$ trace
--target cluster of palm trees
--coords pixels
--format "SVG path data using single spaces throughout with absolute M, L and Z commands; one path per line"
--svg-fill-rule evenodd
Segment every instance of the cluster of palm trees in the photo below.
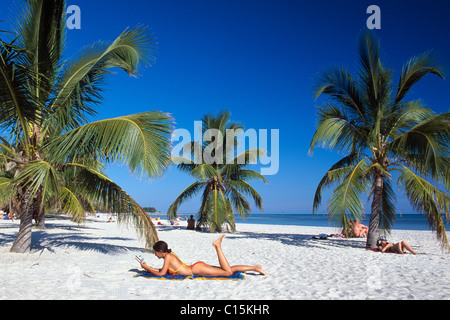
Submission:
M 8 205 L 20 220 L 19 233 L 12 247 L 11 252 L 26 252 L 30 250 L 33 218 L 38 228 L 44 226 L 46 212 L 70 214 L 75 221 L 83 221 L 87 212 L 94 212 L 96 208 L 117 213 L 119 222 L 133 224 L 149 248 L 157 239 L 157 233 L 147 214 L 132 197 L 104 174 L 104 165 L 112 162 L 126 164 L 132 172 L 151 178 L 161 175 L 172 162 L 170 138 L 174 123 L 169 114 L 155 111 L 89 122 L 89 118 L 97 114 L 95 107 L 102 102 L 102 85 L 111 68 L 119 68 L 134 76 L 140 66 L 152 64 L 155 45 L 151 33 L 144 27 L 128 28 L 112 42 L 98 42 L 85 49 L 69 63 L 63 59 L 65 24 L 65 0 L 29 0 L 9 41 L 2 40 L 9 34 L 2 31 L 0 39 L 0 206 Z M 404 67 L 398 87 L 393 87 L 391 71 L 383 66 L 379 54 L 379 46 L 372 34 L 363 34 L 360 41 L 361 70 L 357 81 L 341 66 L 322 73 L 316 92 L 317 96 L 328 95 L 331 99 L 318 109 L 318 127 L 311 144 L 311 151 L 319 144 L 348 154 L 330 169 L 320 183 L 314 201 L 315 209 L 320 204 L 322 188 L 337 184 L 328 208 L 329 213 L 344 225 L 363 214 L 361 195 L 368 193 L 373 198 L 368 245 L 373 246 L 380 227 L 389 230 L 395 218 L 394 171 L 399 185 L 404 189 L 414 207 L 425 213 L 443 244 L 448 244 L 441 213 L 448 215 L 449 196 L 437 186 L 449 189 L 449 113 L 437 115 L 417 100 L 404 101 L 407 91 L 428 72 L 444 76 L 428 53 L 411 59 Z M 178 168 L 197 180 L 185 189 L 169 208 L 168 216 L 175 217 L 181 204 L 201 192 L 198 226 L 207 226 L 212 231 L 220 231 L 225 224 L 235 231 L 235 213 L 247 217 L 251 209 L 246 197 L 251 197 L 258 209 L 262 210 L 262 198 L 247 181 L 254 180 L 267 182 L 266 178 L 247 167 L 262 150 L 248 150 L 233 159 L 227 159 L 224 151 L 222 161 L 196 163 L 188 159 L 178 162 Z M 203 130 L 214 129 L 222 132 L 223 141 L 214 141 L 225 148 L 236 148 L 236 139 L 227 139 L 226 129 L 243 129 L 242 125 L 230 121 L 230 112 L 221 112 L 216 115 L 204 115 Z M 194 148 L 209 149 L 208 142 L 198 146 L 194 141 L 188 145 L 194 153 Z
M 119 68 L 134 76 L 142 64 L 152 64 L 155 45 L 151 34 L 146 28 L 137 27 L 126 30 L 112 42 L 98 42 L 86 48 L 72 62 L 64 62 L 63 57 L 65 26 L 65 0 L 33 0 L 27 2 L 24 12 L 17 24 L 11 41 L 0 41 L 0 206 L 8 206 L 20 220 L 19 233 L 11 249 L 12 253 L 30 251 L 33 218 L 39 228 L 44 226 L 46 213 L 50 212 L 70 214 L 78 223 L 84 219 L 86 212 L 94 212 L 96 208 L 117 213 L 119 222 L 134 224 L 139 235 L 145 239 L 148 247 L 157 241 L 157 234 L 153 224 L 141 206 L 121 188 L 106 176 L 102 169 L 105 163 L 119 162 L 128 166 L 132 172 L 152 178 L 160 176 L 171 163 L 170 144 L 173 121 L 169 114 L 158 111 L 152 111 L 89 123 L 89 118 L 97 114 L 95 108 L 102 100 L 102 85 L 111 68 Z M 230 164 L 223 167 L 211 166 L 192 169 L 193 175 L 209 181 L 198 185 L 207 185 L 202 206 L 201 224 L 211 224 L 212 230 L 218 230 L 225 221 L 234 226 L 233 205 L 241 215 L 247 215 L 250 209 L 248 203 L 239 192 L 250 192 L 261 209 L 262 198 L 244 181 L 248 177 L 258 177 L 243 169 L 246 165 Z M 209 125 L 220 122 L 226 127 L 227 117 L 225 112 Z M 177 205 L 173 205 L 170 213 L 175 214 Z M 176 202 L 186 197 L 186 192 Z

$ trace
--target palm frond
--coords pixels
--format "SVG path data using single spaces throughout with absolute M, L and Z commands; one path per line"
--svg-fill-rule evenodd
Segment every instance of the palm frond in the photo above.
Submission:
M 326 188 L 332 185 L 336 185 L 344 180 L 344 179 L 350 172 L 356 163 L 355 162 L 358 158 L 358 154 L 354 152 L 349 155 L 345 157 L 337 162 L 331 167 L 320 181 L 315 193 L 313 204 L 313 213 L 317 211 L 322 199 L 322 191 Z
M 35 73 L 34 81 L 30 82 L 32 90 L 37 92 L 36 96 L 42 104 L 47 100 L 59 69 L 62 57 L 65 39 L 65 0 L 59 0 L 49 1 L 43 0 L 29 1 L 15 29 L 18 35 L 17 44 L 20 47 L 25 49 L 25 54 L 19 56 L 18 62 Z
M 442 172 L 448 169 L 448 160 L 450 157 L 450 111 L 446 113 L 432 116 L 420 122 L 402 134 L 396 137 L 391 143 L 391 148 L 398 155 L 402 155 L 405 160 L 413 167 L 417 169 L 423 175 L 431 174 L 434 179 L 439 179 L 443 177 Z
M 350 152 L 354 147 L 355 141 L 365 141 L 365 136 L 360 127 L 359 127 L 344 115 L 339 109 L 334 106 L 326 103 L 325 105 L 317 108 L 319 117 L 318 126 L 311 142 L 309 152 L 311 155 L 313 152 L 315 147 L 320 143 L 323 148 L 327 148 L 339 150 L 345 152 Z
M 30 144 L 29 123 L 36 122 L 36 104 L 31 103 L 33 97 L 32 93 L 28 90 L 29 75 L 33 72 L 28 69 L 16 64 L 17 56 L 22 53 L 10 50 L 2 42 L 0 45 L 0 128 L 12 132 L 12 138 L 17 141 L 21 139 L 26 151 L 29 149 Z
M 362 158 L 352 169 L 343 182 L 335 189 L 328 206 L 328 210 L 331 219 L 335 221 L 338 225 L 343 226 L 347 225 L 350 220 L 360 219 L 364 213 L 364 208 L 361 199 L 362 194 L 366 193 L 368 189 L 368 180 L 366 176 L 368 167 L 367 163 L 368 159 Z
M 86 158 L 93 157 L 97 159 L 103 159 L 107 161 L 123 163 L 127 165 L 133 173 L 144 173 L 151 177 L 158 177 L 168 165 L 170 160 L 170 155 L 168 151 L 170 143 L 171 117 L 164 113 L 153 111 L 110 119 L 102 120 L 85 125 L 70 131 L 52 141 L 48 151 L 55 160 L 66 162 L 71 162 Z
M 205 186 L 205 183 L 196 181 L 189 186 L 184 190 L 182 192 L 173 203 L 172 203 L 167 212 L 168 217 L 171 219 L 177 218 L 176 217 L 178 210 L 182 203 L 183 203 L 194 196 L 196 194 Z
M 239 198 L 243 196 L 239 194 L 242 193 L 248 196 L 251 196 L 254 201 L 255 205 L 258 209 L 262 211 L 263 209 L 263 202 L 262 198 L 250 184 L 243 180 L 229 180 L 225 183 L 228 188 L 227 188 L 233 196 Z M 241 199 L 237 199 L 235 200 L 239 200 Z
M 360 94 L 358 90 L 358 85 L 349 72 L 341 66 L 333 67 L 321 73 L 317 81 L 315 88 L 315 93 L 316 99 L 323 94 L 327 95 L 329 99 L 343 106 L 347 112 L 362 120 L 364 123 L 365 119 L 365 113 L 364 106 L 361 100 Z
M 84 221 L 86 214 L 86 210 L 82 202 L 73 191 L 66 187 L 62 187 L 61 190 L 61 194 L 59 200 L 61 203 L 61 211 L 65 214 L 71 215 L 74 222 L 80 223 Z
M 431 228 L 436 231 L 437 237 L 441 242 L 442 247 L 445 248 L 450 249 L 450 245 L 447 238 L 443 217 L 445 215 L 446 219 L 450 219 L 449 210 L 450 198 L 447 193 L 442 191 L 424 179 L 414 173 L 408 168 L 404 166 L 401 166 L 401 174 L 398 179 L 398 183 L 405 191 L 411 204 L 415 210 L 425 214 L 426 217 Z
M 102 84 L 106 75 L 110 74 L 110 69 L 116 67 L 126 71 L 129 75 L 136 76 L 140 64 L 150 64 L 154 60 L 153 56 L 155 45 L 147 28 L 143 27 L 136 27 L 125 31 L 112 43 L 104 42 L 98 42 L 84 49 L 78 58 L 67 66 L 58 80 L 54 89 L 54 96 L 48 108 L 47 131 L 55 127 L 59 128 L 59 132 L 77 127 L 87 122 L 86 115 L 90 116 L 96 113 L 93 107 L 102 100 Z
M 227 184 L 229 188 L 227 188 L 228 192 L 227 193 L 233 206 L 236 210 L 242 219 L 243 218 L 247 218 L 250 213 L 251 208 L 250 205 L 243 195 L 234 188 L 229 184 Z
M 396 96 L 395 103 L 399 103 L 406 95 L 412 86 L 420 80 L 427 74 L 434 74 L 438 76 L 443 79 L 445 78 L 442 67 L 437 64 L 436 60 L 433 56 L 431 51 L 429 51 L 412 58 L 403 66 L 402 73 L 399 82 Z
M 379 76 L 382 74 L 381 69 L 382 68 L 379 50 L 380 50 L 380 44 L 374 33 L 369 31 L 362 32 L 358 42 L 358 47 L 360 67 L 359 74 L 361 91 L 365 101 L 364 100 L 367 110 L 373 109 L 377 106 L 377 102 L 380 98 L 379 94 L 380 92 L 380 82 Z
M 65 163 L 65 167 L 73 167 L 78 170 L 74 179 L 78 188 L 77 193 L 82 193 L 82 195 L 94 203 L 103 206 L 100 208 L 106 212 L 113 212 L 118 214 L 118 223 L 130 224 L 134 226 L 138 236 L 146 241 L 146 247 L 150 248 L 158 239 L 156 230 L 148 215 L 138 204 L 134 199 L 115 183 L 102 173 L 95 170 L 88 166 L 77 163 Z M 76 197 L 82 206 L 83 205 L 79 196 Z
M 26 164 L 24 168 L 20 169 L 18 174 L 13 178 L 12 183 L 15 186 L 20 185 L 27 190 L 31 197 L 34 197 L 38 192 L 42 192 L 42 197 L 41 197 L 42 203 L 48 194 L 55 194 L 59 193 L 59 189 L 61 184 L 59 174 L 56 167 L 54 167 L 51 163 L 41 160 L 39 161 L 33 161 Z M 41 202 L 38 206 L 42 206 Z
M 385 137 L 385 142 L 395 139 L 402 134 L 409 130 L 413 127 L 418 123 L 429 118 L 430 117 L 435 115 L 433 111 L 427 108 L 425 108 L 423 102 L 419 100 L 413 100 L 402 103 L 396 104 L 396 108 L 392 108 L 392 113 L 386 117 L 386 127 L 390 128 L 384 132 L 388 132 Z
M 4 207 L 5 206 L 9 203 L 10 197 L 12 190 L 13 187 L 11 183 L 11 179 L 6 177 L 0 177 L 0 207 Z
M 205 181 L 215 177 L 218 177 L 218 173 L 217 171 L 212 165 L 208 164 L 200 164 L 202 165 L 198 165 L 193 169 L 191 170 L 190 174 L 195 178 L 201 181 Z

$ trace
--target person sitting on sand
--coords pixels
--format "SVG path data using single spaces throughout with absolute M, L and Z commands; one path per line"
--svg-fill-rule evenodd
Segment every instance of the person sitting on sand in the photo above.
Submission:
M 405 254 L 404 249 L 408 250 L 410 252 L 415 255 L 417 255 L 417 253 L 404 241 L 395 244 L 389 243 L 388 243 L 386 238 L 384 236 L 380 236 L 378 240 L 377 241 L 377 246 L 379 251 L 384 252 L 391 252 L 396 253 Z
M 191 214 L 190 219 L 187 220 L 187 229 L 190 230 L 194 230 L 195 228 L 195 219 L 193 219 L 193 214 L 192 216 Z
M 353 229 L 355 236 L 360 238 L 363 237 L 367 237 L 368 231 L 368 227 L 360 223 L 358 219 L 354 219 L 356 220 L 353 223 Z
M 221 267 L 212 266 L 202 261 L 197 262 L 190 266 L 180 260 L 168 247 L 167 243 L 163 241 L 158 241 L 153 247 L 156 256 L 160 259 L 164 259 L 164 266 L 160 269 L 152 268 L 142 261 L 138 260 L 142 268 L 156 276 L 162 276 L 169 272 L 170 274 L 183 275 L 219 276 L 230 276 L 235 272 L 255 271 L 265 276 L 266 274 L 261 265 L 255 266 L 237 265 L 239 266 L 230 266 L 226 258 L 223 253 L 221 245 L 222 240 L 225 235 L 221 235 L 213 244 L 217 254 L 220 266 Z

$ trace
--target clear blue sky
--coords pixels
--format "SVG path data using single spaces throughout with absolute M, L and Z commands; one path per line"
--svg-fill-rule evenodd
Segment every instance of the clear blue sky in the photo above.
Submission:
M 385 62 L 393 68 L 397 80 L 403 64 L 414 55 L 433 49 L 448 68 L 450 61 L 449 21 L 450 1 L 444 0 L 417 1 L 395 0 L 384 1 L 348 0 L 343 1 L 245 0 L 172 0 L 168 1 L 138 0 L 119 1 L 115 0 L 68 0 L 66 4 L 79 6 L 81 10 L 81 30 L 67 30 L 67 48 L 69 56 L 75 56 L 80 48 L 98 40 L 113 40 L 127 27 L 143 24 L 151 28 L 158 42 L 157 62 L 153 67 L 142 70 L 139 79 L 131 78 L 121 71 L 107 79 L 104 104 L 99 111 L 99 118 L 106 118 L 152 110 L 160 110 L 171 113 L 176 120 L 176 127 L 193 131 L 193 123 L 207 113 L 227 109 L 232 112 L 232 119 L 242 122 L 248 129 L 280 129 L 280 168 L 278 174 L 268 177 L 269 184 L 255 183 L 255 187 L 262 196 L 266 213 L 311 213 L 314 193 L 318 183 L 326 171 L 340 156 L 329 151 L 317 149 L 313 156 L 308 156 L 308 148 L 315 129 L 315 104 L 312 89 L 315 75 L 331 64 L 346 64 L 355 73 L 357 60 L 357 39 L 360 31 L 366 27 L 367 7 L 376 3 L 381 9 L 381 30 L 376 31 L 381 40 Z M 143 206 L 153 206 L 164 212 L 184 188 L 193 181 L 174 167 L 169 169 L 163 177 L 153 181 L 139 180 L 131 176 L 126 168 L 113 166 L 107 173 Z M 423 99 L 436 113 L 449 110 L 450 81 L 429 76 L 412 90 L 411 97 Z M 196 199 L 179 208 L 181 213 L 196 213 L 200 204 Z M 11 17 L 15 4 L 10 2 L 0 8 L 0 19 Z M 402 195 L 398 194 L 398 207 L 406 213 L 411 211 Z

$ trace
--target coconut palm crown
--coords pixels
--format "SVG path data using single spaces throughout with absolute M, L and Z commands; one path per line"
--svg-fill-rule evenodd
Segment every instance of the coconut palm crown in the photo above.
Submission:
M 65 38 L 65 19 L 66 3 L 62 0 L 28 0 L 26 4 L 9 41 L 0 39 L 0 205 L 8 205 L 20 220 L 19 233 L 11 249 L 12 253 L 30 251 L 32 223 L 33 216 L 41 226 L 46 213 L 51 210 L 72 215 L 75 221 L 83 221 L 86 212 L 94 212 L 96 208 L 119 214 L 118 221 L 133 224 L 149 246 L 158 239 L 156 231 L 148 216 L 135 200 L 103 173 L 104 164 L 116 162 L 127 165 L 133 173 L 152 178 L 159 176 L 170 162 L 169 148 L 172 119 L 168 114 L 155 111 L 89 122 L 90 117 L 97 115 L 95 108 L 101 104 L 104 80 L 112 68 L 118 68 L 135 77 L 140 66 L 152 64 L 155 45 L 151 34 L 145 26 L 127 29 L 112 42 L 97 42 L 83 49 L 77 58 L 67 61 L 63 58 Z
M 251 209 L 250 205 L 244 196 L 250 196 L 259 210 L 263 210 L 263 199 L 247 181 L 258 180 L 267 183 L 267 179 L 258 172 L 246 169 L 251 163 L 255 163 L 258 156 L 262 156 L 267 153 L 260 149 L 251 149 L 243 151 L 234 157 L 234 152 L 238 143 L 235 135 L 229 135 L 230 131 L 235 133 L 245 128 L 240 124 L 229 120 L 231 115 L 228 111 L 221 111 L 216 116 L 209 114 L 205 115 L 202 120 L 202 134 L 204 138 L 202 144 L 196 141 L 188 142 L 185 146 L 195 158 L 189 159 L 177 156 L 172 157 L 174 162 L 178 164 L 178 169 L 191 175 L 196 181 L 187 187 L 172 204 L 168 211 L 168 216 L 172 218 L 176 217 L 178 210 L 182 203 L 190 199 L 195 195 L 201 192 L 201 205 L 198 212 L 199 216 L 196 227 L 208 226 L 211 232 L 220 232 L 225 223 L 231 227 L 231 231 L 235 232 L 235 210 L 243 219 L 249 216 Z M 200 154 L 202 159 L 197 159 Z
M 327 210 L 331 217 L 342 226 L 348 226 L 351 220 L 359 219 L 365 214 L 361 196 L 367 193 L 372 200 L 367 243 L 368 248 L 374 248 L 381 228 L 387 233 L 393 227 L 397 211 L 396 207 L 395 180 L 399 189 L 404 191 L 413 208 L 427 217 L 430 227 L 435 231 L 443 247 L 450 248 L 443 220 L 449 218 L 449 193 L 450 177 L 449 162 L 450 112 L 437 114 L 425 106 L 423 101 L 406 99 L 411 88 L 426 75 L 431 74 L 444 78 L 442 68 L 436 62 L 430 51 L 411 58 L 403 67 L 399 81 L 395 84 L 392 70 L 386 67 L 381 60 L 379 39 L 371 32 L 363 32 L 360 37 L 358 46 L 359 58 L 359 67 L 356 79 L 342 66 L 332 67 L 320 73 L 315 90 L 316 98 L 323 95 L 328 98 L 318 109 L 317 129 L 311 141 L 310 153 L 318 146 L 328 148 L 346 155 L 331 167 L 319 183 L 314 200 L 314 211 L 320 206 L 323 188 L 334 187 Z

